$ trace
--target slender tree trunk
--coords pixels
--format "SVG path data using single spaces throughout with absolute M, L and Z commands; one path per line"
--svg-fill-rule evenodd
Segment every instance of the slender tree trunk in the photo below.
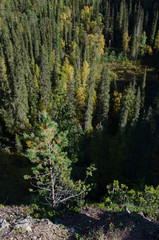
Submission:
M 51 164 L 51 159 L 49 159 L 50 168 L 50 172 L 51 184 L 51 192 L 52 204 L 52 208 L 56 207 L 55 206 L 55 187 L 54 189 L 55 184 L 53 176 L 53 172 Z

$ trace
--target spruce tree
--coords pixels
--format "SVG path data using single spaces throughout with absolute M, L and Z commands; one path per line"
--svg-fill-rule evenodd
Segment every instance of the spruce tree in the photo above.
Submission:
M 151 29 L 150 40 L 150 41 L 151 46 L 154 42 L 155 35 L 157 26 L 158 18 L 158 11 L 157 9 L 154 13 L 152 25 Z
M 95 71 L 94 66 L 95 68 L 94 63 L 93 63 L 91 67 L 90 76 L 90 78 L 88 97 L 87 109 L 85 115 L 85 128 L 88 132 L 92 127 L 92 123 L 93 113 L 94 102 L 93 100 L 95 92 L 95 80 L 94 75 Z
M 138 87 L 137 93 L 134 105 L 134 112 L 132 118 L 132 125 L 134 126 L 138 120 L 140 115 L 141 101 L 141 94 L 140 87 Z
M 103 107 L 102 112 L 102 121 L 103 123 L 108 120 L 109 105 L 110 103 L 110 77 L 107 69 L 104 67 L 102 72 L 101 81 L 102 81 L 101 84 L 101 97 L 102 109 Z
M 146 32 L 144 31 L 141 36 L 140 41 L 140 52 L 141 56 L 144 56 L 146 52 L 146 43 L 147 39 Z
M 146 83 L 147 75 L 147 71 L 145 67 L 142 83 L 141 90 L 141 104 L 142 110 L 144 108 L 145 100 L 145 91 Z
M 156 50 L 158 54 L 159 48 L 159 29 L 157 33 L 158 34 L 156 34 L 154 47 Z
M 1 95 L 0 102 L 0 118 L 4 121 L 6 129 L 12 132 L 12 129 L 14 125 L 14 120 L 12 104 L 12 100 L 11 91 L 7 75 L 7 68 L 5 62 L 4 56 L 3 53 L 2 48 L 0 48 L 0 97 Z
M 15 63 L 14 72 L 14 76 L 13 80 L 14 86 L 14 94 L 13 103 L 15 115 L 15 118 L 17 127 L 23 128 L 28 120 L 27 116 L 28 110 L 28 94 L 26 86 L 25 77 L 25 72 L 22 54 L 22 46 L 19 37 L 18 38 L 15 32 L 14 35 L 14 65 Z
M 134 111 L 134 107 L 135 91 L 135 80 L 133 85 L 131 82 L 127 89 L 125 89 L 125 93 L 123 97 L 123 104 L 121 112 L 120 125 L 121 132 L 122 131 L 124 131 L 127 124 L 132 118 L 132 114 Z
M 40 94 L 40 98 L 42 105 L 43 103 L 46 109 L 47 109 L 49 105 L 51 100 L 52 90 L 52 86 L 50 78 L 50 69 L 48 55 L 47 51 L 45 46 L 42 46 L 41 53 L 40 73 L 39 80 Z
M 4 56 L 3 53 L 2 48 L 0 48 L 0 97 L 1 95 L 0 102 L 1 109 L 3 106 L 6 110 L 8 105 L 9 106 L 11 103 L 11 92 L 8 79 L 7 74 L 7 68 L 5 62 Z
M 136 59 L 137 55 L 137 42 L 136 29 L 136 25 L 134 28 L 132 39 L 131 53 L 131 57 L 134 59 Z

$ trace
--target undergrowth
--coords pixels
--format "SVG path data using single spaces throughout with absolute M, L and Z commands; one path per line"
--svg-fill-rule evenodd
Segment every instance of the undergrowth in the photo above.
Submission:
M 108 192 L 104 197 L 100 206 L 105 208 L 110 211 L 121 212 L 123 212 L 126 206 L 129 208 L 130 212 L 135 213 L 142 212 L 146 216 L 157 217 L 155 218 L 159 219 L 159 187 L 158 185 L 155 189 L 153 186 L 148 186 L 146 185 L 143 191 L 133 190 L 135 189 L 129 189 L 128 186 L 127 186 L 123 184 L 119 184 L 119 181 L 115 180 L 112 184 L 107 185 L 107 188 L 106 186 Z

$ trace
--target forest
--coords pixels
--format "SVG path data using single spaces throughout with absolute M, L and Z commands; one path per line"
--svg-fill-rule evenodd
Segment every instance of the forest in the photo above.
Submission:
M 30 173 L 31 163 L 24 155 L 27 148 L 31 147 L 31 143 L 25 140 L 24 134 L 31 134 L 33 128 L 39 124 L 40 114 L 44 112 L 57 124 L 58 131 L 67 133 L 67 143 L 63 148 L 66 153 L 72 169 L 71 178 L 75 180 L 84 179 L 85 169 L 92 165 L 96 168 L 90 181 L 94 186 L 93 190 L 89 193 L 88 198 L 97 202 L 106 192 L 106 186 L 114 180 L 118 180 L 132 188 L 137 187 L 143 190 L 145 185 L 159 186 L 159 1 L 153 0 L 40 0 L 0 0 L 0 175 L 1 201 L 11 203 L 24 198 L 28 193 L 29 183 L 23 180 L 23 175 Z M 17 192 L 13 191 L 16 183 Z

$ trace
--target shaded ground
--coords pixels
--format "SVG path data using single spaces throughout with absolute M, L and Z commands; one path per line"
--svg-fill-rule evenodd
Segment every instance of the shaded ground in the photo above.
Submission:
M 81 240 L 85 239 L 94 240 L 133 240 L 159 240 L 159 223 L 147 218 L 143 217 L 139 215 L 133 215 L 126 213 L 110 213 L 105 210 L 93 207 L 89 207 L 82 208 L 80 212 L 74 213 L 70 212 L 58 219 L 55 224 L 52 223 L 48 220 L 32 220 L 30 224 L 31 228 L 31 231 L 26 231 L 22 229 L 13 228 L 15 220 L 20 218 L 24 218 L 29 215 L 29 207 L 19 207 L 15 206 L 11 207 L 6 207 L 0 206 L 0 218 L 6 219 L 9 224 L 9 227 L 2 229 L 0 227 L 0 240 L 10 239 L 25 239 L 32 240 L 30 239 L 53 240 L 53 239 L 60 240 L 64 239 L 73 240 L 79 239 Z
M 119 213 L 111 214 L 105 210 L 101 210 L 97 208 L 91 207 L 93 208 L 85 208 L 80 211 L 80 213 L 69 213 L 65 216 L 58 222 L 63 224 L 69 228 L 72 228 L 72 232 L 76 232 L 84 238 L 93 239 L 103 239 L 112 240 L 110 239 L 116 240 L 114 239 L 121 240 L 119 239 L 128 240 L 138 240 L 159 239 L 159 223 L 154 222 L 150 219 L 148 219 L 139 215 L 134 216 L 130 214 L 124 213 Z M 69 239 L 77 239 L 73 237 Z

